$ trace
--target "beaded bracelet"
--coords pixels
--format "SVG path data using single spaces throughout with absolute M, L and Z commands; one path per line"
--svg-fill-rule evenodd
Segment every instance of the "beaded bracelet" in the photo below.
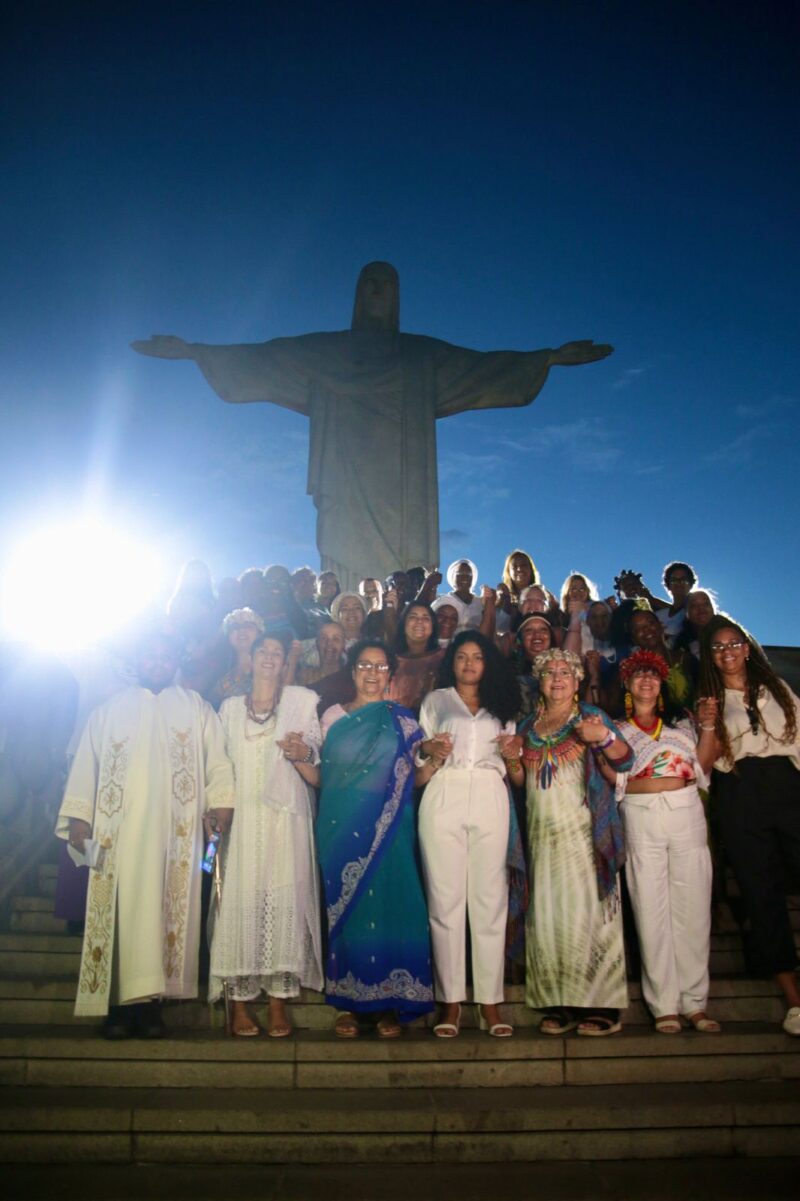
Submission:
M 600 753 L 602 752 L 612 745 L 615 740 L 615 736 L 610 730 L 607 736 L 602 743 L 592 745 L 590 749 L 595 753 Z

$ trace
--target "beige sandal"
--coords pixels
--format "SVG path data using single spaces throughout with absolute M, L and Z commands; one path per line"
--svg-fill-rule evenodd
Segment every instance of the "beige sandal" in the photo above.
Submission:
M 699 1011 L 690 1015 L 685 1015 L 685 1019 L 697 1032 L 710 1034 L 721 1033 L 721 1024 L 714 1019 L 710 1018 L 703 1011 Z
M 357 1020 L 354 1014 L 344 1011 L 337 1018 L 334 1027 L 334 1032 L 337 1037 L 345 1039 L 353 1039 L 358 1037 L 360 1032 L 360 1028 Z

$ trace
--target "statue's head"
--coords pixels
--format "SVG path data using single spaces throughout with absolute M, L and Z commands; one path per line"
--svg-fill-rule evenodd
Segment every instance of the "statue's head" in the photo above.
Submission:
M 368 264 L 362 268 L 357 283 L 351 329 L 362 331 L 380 331 L 399 332 L 399 277 L 395 268 L 389 263 L 377 261 Z

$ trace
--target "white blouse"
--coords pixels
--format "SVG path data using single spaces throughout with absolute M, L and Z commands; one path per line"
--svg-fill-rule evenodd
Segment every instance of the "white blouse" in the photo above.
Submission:
M 438 733 L 450 733 L 453 738 L 453 751 L 444 764 L 444 770 L 450 767 L 470 770 L 479 769 L 492 769 L 502 776 L 506 776 L 506 765 L 500 754 L 496 740 L 499 734 L 515 734 L 515 724 L 511 721 L 502 723 L 482 708 L 473 715 L 454 687 L 432 691 L 424 698 L 420 714 L 420 724 L 426 740 Z
M 785 725 L 785 715 L 778 702 L 768 690 L 762 687 L 757 702 L 760 718 L 757 733 L 752 732 L 745 704 L 745 692 L 726 688 L 723 714 L 735 761 L 748 757 L 788 756 L 795 767 L 800 771 L 800 747 L 797 740 L 789 744 L 782 742 Z M 800 732 L 800 700 L 789 690 L 797 716 L 798 729 Z M 721 758 L 714 765 L 718 771 L 730 771 L 731 767 Z

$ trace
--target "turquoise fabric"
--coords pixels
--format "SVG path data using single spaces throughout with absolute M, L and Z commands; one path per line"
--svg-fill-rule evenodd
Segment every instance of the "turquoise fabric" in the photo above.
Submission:
M 337 721 L 329 730 L 322 750 L 322 787 L 316 833 L 328 922 L 329 940 L 325 987 L 327 1004 L 352 1012 L 396 1011 L 400 1021 L 408 1021 L 434 1009 L 427 909 L 418 868 L 413 783 L 413 754 L 423 736 L 412 712 L 390 702 L 377 702 L 361 707 Z

